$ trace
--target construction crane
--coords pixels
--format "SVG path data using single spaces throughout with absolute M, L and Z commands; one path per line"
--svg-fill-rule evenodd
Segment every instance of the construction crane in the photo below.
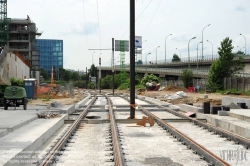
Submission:
M 47 85 L 50 87 L 56 88 L 56 84 L 54 82 L 54 75 L 53 77 L 54 71 L 53 66 L 52 66 L 51 79 L 51 83 Z
M 7 12 L 7 0 L 0 0 L 0 47 L 2 47 L 6 45 L 7 44 L 8 36 L 8 27 Z

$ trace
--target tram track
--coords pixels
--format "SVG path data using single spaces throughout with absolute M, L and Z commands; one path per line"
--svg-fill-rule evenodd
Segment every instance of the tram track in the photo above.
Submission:
M 130 136 L 135 137 L 136 133 L 147 139 L 148 136 L 159 135 L 159 140 L 155 140 L 157 142 L 161 140 L 162 146 L 166 146 L 171 139 L 161 139 L 164 137 L 169 136 L 177 140 L 174 144 L 177 147 L 185 145 L 186 149 L 191 149 L 190 154 L 185 151 L 185 155 L 190 156 L 194 160 L 188 164 L 193 165 L 194 161 L 201 164 L 198 165 L 204 165 L 203 160 L 209 165 L 231 165 L 226 161 L 225 161 L 220 157 L 212 152 L 206 147 L 197 142 L 195 138 L 191 138 L 186 135 L 182 128 L 178 129 L 178 125 L 171 125 L 171 123 L 176 122 L 175 124 L 181 123 L 179 124 L 187 123 L 201 127 L 209 131 L 213 131 L 214 127 L 200 120 L 187 117 L 182 114 L 160 105 L 151 102 L 144 99 L 136 99 L 149 104 L 148 107 L 152 107 L 152 109 L 146 109 L 144 104 L 138 105 L 137 103 L 139 116 L 136 117 L 140 120 L 140 116 L 152 116 L 156 123 L 154 129 L 155 130 L 148 130 L 149 133 L 146 133 L 147 129 L 129 128 L 128 123 L 136 123 L 136 120 L 129 120 L 124 118 L 124 115 L 129 115 L 129 104 L 125 105 L 116 105 L 115 100 L 123 100 L 129 103 L 128 96 L 119 96 L 103 95 L 95 95 L 79 115 L 74 122 L 70 120 L 65 121 L 68 123 L 72 123 L 71 127 L 53 147 L 38 165 L 59 165 L 57 166 L 66 165 L 61 162 L 70 158 L 70 155 L 64 159 L 64 154 L 60 152 L 67 150 L 69 155 L 70 151 L 75 148 L 83 150 L 82 153 L 85 155 L 84 162 L 90 165 L 97 165 L 93 163 L 105 162 L 104 166 L 115 165 L 117 166 L 130 165 L 141 163 L 141 161 L 135 158 L 138 154 L 138 158 L 141 158 L 139 154 L 135 153 L 129 144 L 132 141 Z M 106 112 L 109 118 L 100 120 L 96 120 L 97 124 L 89 124 L 92 120 L 86 120 L 86 116 L 91 113 L 97 115 Z M 88 158 L 87 156 L 91 155 L 91 146 L 88 150 L 89 144 L 95 144 L 99 144 L 100 152 L 96 152 L 92 157 Z M 166 116 L 171 118 L 161 118 L 153 113 L 158 110 L 167 112 Z M 154 155 L 158 154 L 159 155 L 167 156 L 169 154 L 163 149 L 157 149 L 158 150 Z M 90 128 L 98 133 L 97 139 L 91 138 L 96 136 L 90 134 Z M 230 134 L 230 140 L 235 140 L 232 133 L 226 131 L 222 131 L 223 133 Z M 146 146 L 145 151 L 150 150 L 147 144 L 140 142 L 141 139 L 138 140 L 142 146 Z M 94 155 L 99 156 L 100 161 L 98 162 L 93 159 Z M 237 136 L 244 141 L 243 145 L 246 145 L 247 139 Z M 172 152 L 175 146 L 171 143 L 171 145 Z M 198 155 L 198 158 L 192 156 L 193 153 Z M 182 160 L 187 160 L 186 158 L 182 156 Z M 142 149 L 136 145 L 135 145 L 135 148 Z M 216 128 L 216 132 L 220 129 Z M 78 130 L 82 131 L 78 134 Z M 105 137 L 104 141 L 101 137 Z M 104 146 L 106 150 L 102 150 Z M 83 138 L 88 136 L 88 139 Z M 98 107 L 102 108 L 104 109 L 98 109 Z M 122 115 L 123 118 L 118 117 Z M 89 151 L 90 154 L 86 155 Z M 197 130 L 194 127 L 193 130 Z M 75 139 L 77 141 L 71 141 Z

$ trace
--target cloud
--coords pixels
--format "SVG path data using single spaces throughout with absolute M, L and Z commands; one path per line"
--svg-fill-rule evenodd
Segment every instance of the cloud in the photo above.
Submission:
M 244 11 L 248 8 L 247 7 L 240 5 L 241 6 L 236 6 L 235 9 L 237 11 Z
M 86 27 L 85 29 L 85 25 L 84 23 L 80 24 L 74 24 L 68 25 L 70 26 L 63 31 L 65 32 L 61 32 L 65 35 L 88 35 L 98 33 L 98 23 L 88 22 L 86 23 Z

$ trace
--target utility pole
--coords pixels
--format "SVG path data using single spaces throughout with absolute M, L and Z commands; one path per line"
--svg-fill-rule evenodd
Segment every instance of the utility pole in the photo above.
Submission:
M 114 97 L 114 38 L 112 38 L 112 80 L 113 78 L 112 83 L 113 95 Z
M 130 0 L 130 119 L 134 119 L 135 115 L 135 0 Z

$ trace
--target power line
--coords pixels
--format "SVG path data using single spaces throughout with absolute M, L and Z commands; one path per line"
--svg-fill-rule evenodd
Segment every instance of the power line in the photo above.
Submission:
M 84 4 L 84 0 L 83 1 L 83 5 L 84 15 L 85 29 L 86 34 L 87 44 L 87 45 L 89 49 L 88 38 L 86 25 L 87 24 L 85 16 L 85 11 Z
M 151 0 L 143 10 L 137 17 L 135 20 L 136 22 L 138 19 L 147 8 L 149 6 L 152 1 L 153 0 Z M 119 38 L 123 38 L 126 33 L 127 33 L 129 29 L 125 30 L 127 31 L 122 35 L 123 36 Z
M 97 5 L 97 9 L 98 19 L 99 33 L 100 47 L 101 50 L 101 41 L 100 30 L 100 26 L 99 15 L 98 4 L 98 0 L 96 0 Z
M 148 29 L 148 28 L 150 25 L 153 19 L 155 14 L 158 9 L 161 2 L 161 0 L 160 1 L 151 19 L 143 35 L 144 37 L 146 33 Z

